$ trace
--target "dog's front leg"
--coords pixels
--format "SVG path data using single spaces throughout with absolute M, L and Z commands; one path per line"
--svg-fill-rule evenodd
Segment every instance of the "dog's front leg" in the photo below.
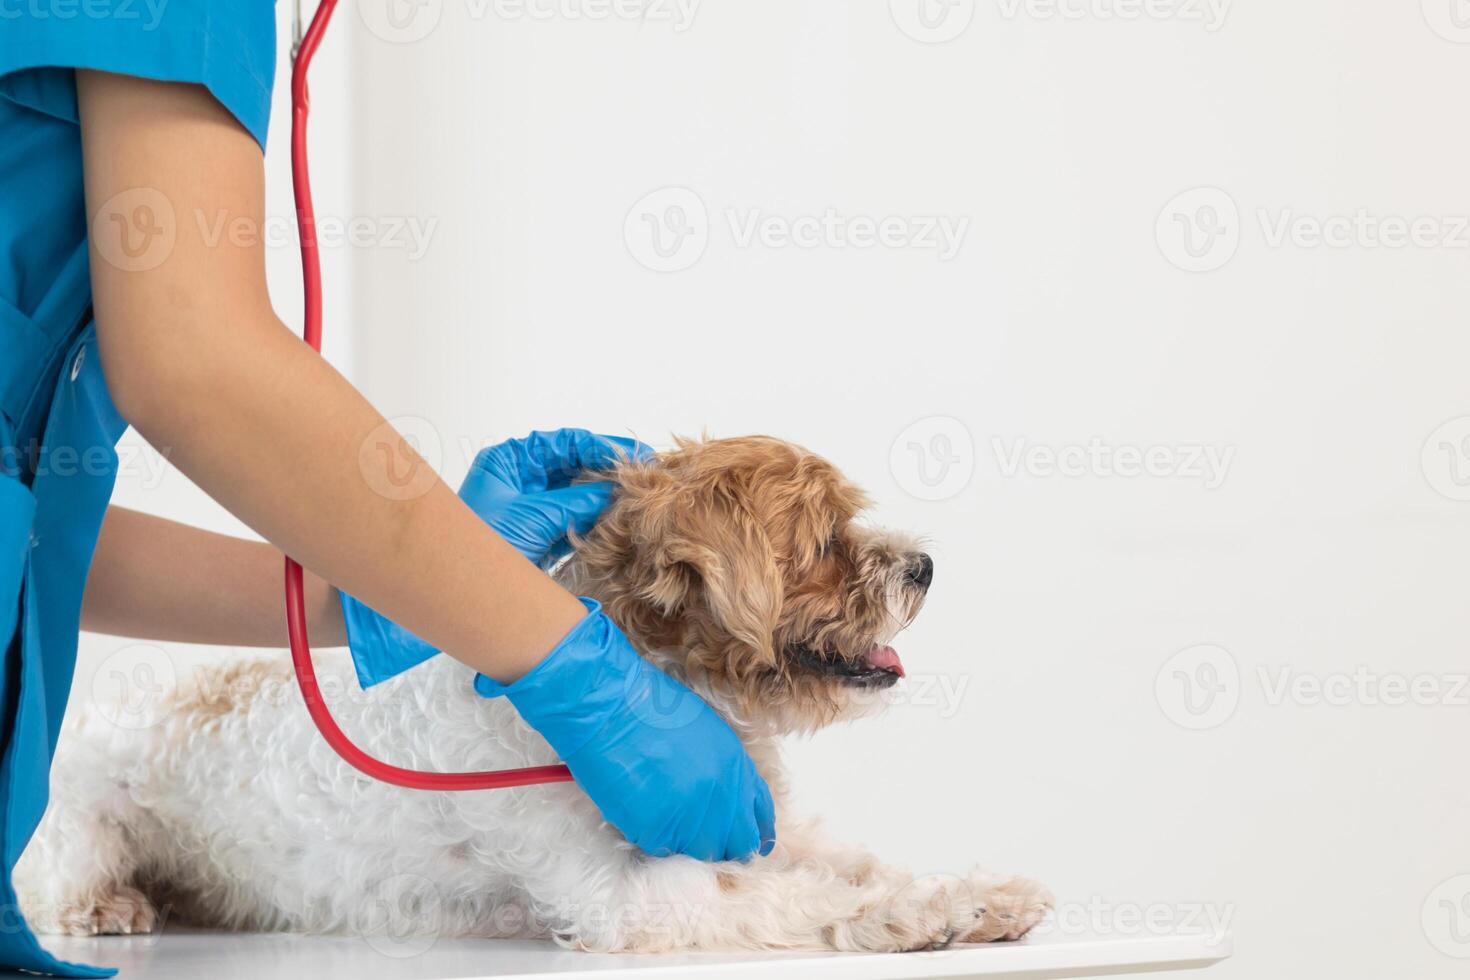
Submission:
M 588 877 L 572 893 L 538 901 L 539 912 L 558 941 L 573 948 L 595 951 L 646 953 L 682 950 L 796 950 L 907 951 L 940 947 L 977 929 L 980 919 L 967 880 L 947 875 L 920 879 L 897 875 L 859 885 L 820 860 L 796 858 L 780 847 L 773 855 L 743 863 L 704 864 L 684 857 L 630 860 L 616 876 Z
M 1054 906 L 1053 896 L 1045 886 L 1033 880 L 1017 876 L 996 874 L 977 868 L 961 879 L 970 892 L 977 915 L 974 925 L 956 939 L 963 942 L 986 942 L 1021 938 L 1042 920 Z M 778 836 L 790 856 L 797 861 L 824 864 L 853 885 L 886 888 L 891 894 L 902 895 L 910 889 L 914 878 L 908 871 L 885 864 L 865 848 L 836 841 L 825 833 L 819 821 L 801 821 L 781 826 Z
M 995 873 L 976 868 L 969 873 L 966 879 L 977 904 L 983 911 L 975 927 L 959 939 L 963 942 L 976 943 L 1020 939 L 1046 917 L 1054 907 L 1055 901 L 1051 891 L 1041 883 L 1025 877 Z

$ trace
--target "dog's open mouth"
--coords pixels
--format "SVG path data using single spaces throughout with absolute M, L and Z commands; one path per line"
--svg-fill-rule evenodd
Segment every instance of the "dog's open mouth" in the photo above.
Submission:
M 788 651 L 793 662 L 810 671 L 837 678 L 844 683 L 862 687 L 889 687 L 905 676 L 903 665 L 893 646 L 876 646 L 860 657 L 852 658 L 827 654 L 802 644 L 791 646 Z

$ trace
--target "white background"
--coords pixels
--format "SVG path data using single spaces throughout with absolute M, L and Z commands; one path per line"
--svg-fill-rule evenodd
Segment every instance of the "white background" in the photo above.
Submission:
M 456 482 L 476 447 L 536 427 L 577 424 L 665 443 L 670 433 L 776 434 L 821 451 L 873 494 L 876 520 L 927 534 L 938 570 L 927 609 L 899 645 L 912 679 L 886 717 L 824 733 L 791 751 L 802 808 L 827 814 L 835 832 L 921 871 L 960 871 L 975 860 L 1046 879 L 1063 903 L 1063 927 L 1146 933 L 1151 926 L 1229 921 L 1238 946 L 1219 978 L 1462 976 L 1470 948 L 1470 810 L 1467 573 L 1470 497 L 1470 243 L 1464 98 L 1470 74 L 1470 11 L 1461 0 L 1307 0 L 1270 4 L 927 2 L 934 33 L 921 30 L 916 1 L 706 0 L 689 21 L 569 15 L 592 8 L 429 0 L 395 34 L 381 0 L 347 0 L 315 70 L 314 170 L 322 209 L 378 222 L 379 248 L 341 248 L 328 267 L 330 353 Z M 784 223 L 831 210 L 844 218 L 967 221 L 956 256 L 916 247 L 742 244 L 733 225 L 755 214 Z M 1014 448 L 1087 446 L 1158 448 L 1180 463 L 1197 447 L 1229 456 L 1216 488 L 1186 471 L 1124 477 L 1090 464 L 1075 476 L 1004 466 Z M 127 476 L 119 501 L 236 528 L 175 473 L 150 486 Z M 680 271 L 653 272 L 648 222 L 677 221 L 672 202 L 692 221 Z M 1330 227 L 1369 214 L 1340 246 L 1274 237 L 1282 216 Z M 272 212 L 290 214 L 285 113 L 276 113 L 270 159 Z M 271 272 L 282 317 L 298 322 L 295 252 L 273 250 Z M 1419 218 L 1435 243 L 1385 247 L 1380 222 Z M 388 239 L 404 219 L 435 223 L 422 257 Z M 1276 690 L 1283 677 L 1327 682 L 1337 703 Z M 78 698 L 115 641 L 87 637 Z M 1181 234 L 1219 226 L 1225 233 L 1191 259 Z M 1422 703 L 1386 704 L 1418 677 Z

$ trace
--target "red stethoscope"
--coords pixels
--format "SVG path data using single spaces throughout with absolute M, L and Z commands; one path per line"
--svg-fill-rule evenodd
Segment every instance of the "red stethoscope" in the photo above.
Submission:
M 314 671 L 307 632 L 302 567 L 288 556 L 285 560 L 285 607 L 291 654 L 296 676 L 309 714 L 328 744 L 347 762 L 369 776 L 391 784 L 420 790 L 455 791 L 504 788 L 572 780 L 570 772 L 564 764 L 487 772 L 445 773 L 406 769 L 377 760 L 356 746 L 342 731 L 327 708 Z M 306 32 L 301 31 L 301 0 L 296 0 L 294 21 L 291 159 L 301 247 L 305 304 L 304 341 L 320 353 L 322 324 L 322 281 L 309 179 L 306 139 L 309 98 L 307 84 L 308 69 L 338 0 L 321 0 Z

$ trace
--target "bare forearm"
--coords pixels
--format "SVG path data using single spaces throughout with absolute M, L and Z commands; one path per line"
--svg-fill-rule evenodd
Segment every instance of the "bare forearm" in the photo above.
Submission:
M 264 174 L 258 146 L 203 88 L 90 72 L 77 72 L 87 203 L 92 228 L 130 227 L 138 212 L 131 192 L 144 187 L 159 195 L 150 214 L 174 232 L 157 262 L 137 270 L 101 251 L 94 235 L 91 263 L 100 352 L 111 390 L 124 415 L 202 488 L 273 544 L 428 642 L 492 677 L 512 681 L 534 665 L 586 614 L 581 605 L 480 521 L 337 372 L 290 333 L 272 313 L 264 277 L 264 252 L 259 240 L 209 237 L 198 216 L 221 217 L 258 230 L 263 224 Z
M 107 513 L 87 583 L 82 614 L 83 629 L 114 635 L 165 641 L 253 647 L 283 647 L 287 645 L 282 599 L 282 556 L 269 544 L 217 534 L 139 512 L 113 507 Z M 305 574 L 308 627 L 312 642 L 323 647 L 346 643 L 337 591 L 315 575 Z
M 168 446 L 170 460 L 241 519 L 303 563 L 429 641 L 490 675 L 512 680 L 536 663 L 584 613 L 581 605 L 488 529 L 335 371 L 272 318 L 267 324 L 241 322 L 239 313 L 213 349 L 179 358 L 188 368 L 177 372 L 155 366 L 152 378 L 166 377 L 134 421 L 155 446 Z M 134 368 L 150 355 L 132 350 Z M 104 364 L 115 353 L 104 338 Z M 206 315 L 230 318 L 231 312 L 219 309 Z M 279 587 L 279 567 L 269 573 Z

